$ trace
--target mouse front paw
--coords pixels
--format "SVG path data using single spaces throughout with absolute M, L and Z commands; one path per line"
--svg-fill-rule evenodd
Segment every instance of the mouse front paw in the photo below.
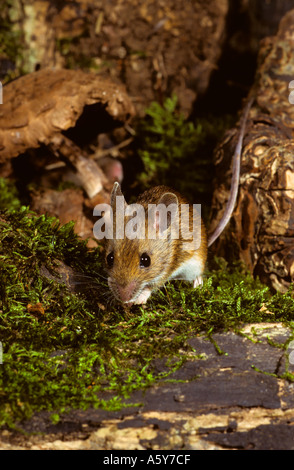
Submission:
M 133 304 L 140 305 L 145 304 L 150 296 L 152 291 L 148 288 L 145 288 L 140 294 L 133 302 Z
M 203 285 L 203 280 L 202 276 L 197 276 L 194 281 L 193 286 L 195 288 Z

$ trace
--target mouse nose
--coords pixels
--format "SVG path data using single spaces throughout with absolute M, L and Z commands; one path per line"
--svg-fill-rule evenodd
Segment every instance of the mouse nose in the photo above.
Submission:
M 136 287 L 136 283 L 134 280 L 125 286 L 119 285 L 118 283 L 117 288 L 119 295 L 119 296 L 122 302 L 128 302 L 133 298 L 135 289 Z

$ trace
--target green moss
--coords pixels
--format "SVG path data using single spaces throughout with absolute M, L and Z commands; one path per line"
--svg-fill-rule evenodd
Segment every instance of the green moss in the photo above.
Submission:
M 232 117 L 228 116 L 216 117 L 210 116 L 198 118 L 193 121 L 187 120 L 177 110 L 177 96 L 166 99 L 162 106 L 154 101 L 146 111 L 146 116 L 138 126 L 139 143 L 139 156 L 141 157 L 144 169 L 138 178 L 143 188 L 159 184 L 163 184 L 173 187 L 189 198 L 198 197 L 208 199 L 211 194 L 211 182 L 213 174 L 212 156 L 214 147 L 224 132 L 232 123 Z
M 4 77 L 1 78 L 3 84 L 15 78 L 24 73 L 22 66 L 23 47 L 22 34 L 15 21 L 15 17 L 18 18 L 20 5 L 13 0 L 5 0 L 4 4 L 1 6 L 0 17 L 0 56 L 8 60 L 10 64 Z
M 23 207 L 9 212 L 2 212 L 0 219 L 0 296 L 1 300 L 0 321 L 0 337 L 3 348 L 3 362 L 0 366 L 0 423 L 14 426 L 19 420 L 29 418 L 35 411 L 46 410 L 52 411 L 52 422 L 58 422 L 61 413 L 73 408 L 85 409 L 90 406 L 114 410 L 134 403 L 128 400 L 134 390 L 148 387 L 159 380 L 165 380 L 190 357 L 191 349 L 187 340 L 198 334 L 205 334 L 211 337 L 212 333 L 225 329 L 238 329 L 244 322 L 294 321 L 294 302 L 291 293 L 271 295 L 269 289 L 250 277 L 239 265 L 231 269 L 219 260 L 215 270 L 207 275 L 203 288 L 194 290 L 189 284 L 178 282 L 170 283 L 152 296 L 146 308 L 134 307 L 127 312 L 121 307 L 107 301 L 109 294 L 101 264 L 100 250 L 89 251 L 84 242 L 80 241 L 74 233 L 72 223 L 61 227 L 56 219 L 44 216 L 38 217 Z M 54 275 L 57 260 L 80 272 L 81 279 L 84 274 L 94 279 L 91 293 L 74 293 Z M 41 271 L 44 266 L 53 276 L 44 276 Z M 159 358 L 162 365 L 160 373 L 155 364 Z
M 5 178 L 0 177 L 0 210 L 13 210 L 21 207 L 21 203 L 18 192 L 14 183 L 9 181 Z

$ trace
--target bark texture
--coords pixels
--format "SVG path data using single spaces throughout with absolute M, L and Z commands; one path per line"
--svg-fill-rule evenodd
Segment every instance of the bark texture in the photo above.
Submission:
M 134 114 L 134 108 L 123 87 L 106 78 L 90 73 L 85 73 L 79 70 L 52 69 L 48 68 L 23 76 L 5 86 L 3 92 L 4 99 L 0 109 L 0 163 L 24 152 L 29 149 L 36 148 L 43 144 L 47 145 L 51 143 L 55 135 L 70 128 L 74 127 L 87 105 L 99 104 L 115 120 L 124 121 Z M 103 117 L 99 116 L 99 108 L 96 114 L 96 120 L 90 124 L 97 129 L 97 134 L 103 126 Z

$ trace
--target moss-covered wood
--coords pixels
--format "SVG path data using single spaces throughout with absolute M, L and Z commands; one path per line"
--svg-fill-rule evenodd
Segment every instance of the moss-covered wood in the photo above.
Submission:
M 7 424 L 12 426 L 42 410 L 50 411 L 54 422 L 67 410 L 94 407 L 113 410 L 130 405 L 140 406 L 139 402 L 129 400 L 134 390 L 145 389 L 159 380 L 163 381 L 191 357 L 189 338 L 201 333 L 210 338 L 218 330 L 238 329 L 243 323 L 284 321 L 290 324 L 294 317 L 294 300 L 290 294 L 272 296 L 268 288 L 255 281 L 240 267 L 230 268 L 220 261 L 213 272 L 208 273 L 203 288 L 196 290 L 184 283 L 171 283 L 156 294 L 145 309 L 134 307 L 130 310 L 125 310 L 111 299 L 101 263 L 100 250 L 89 250 L 85 242 L 78 239 L 71 224 L 61 226 L 56 219 L 45 216 L 38 216 L 21 206 L 10 211 L 2 211 L 0 221 L 0 268 L 1 284 L 0 337 L 3 353 L 0 369 L 0 407 L 1 425 Z M 201 360 L 201 347 L 193 360 Z

